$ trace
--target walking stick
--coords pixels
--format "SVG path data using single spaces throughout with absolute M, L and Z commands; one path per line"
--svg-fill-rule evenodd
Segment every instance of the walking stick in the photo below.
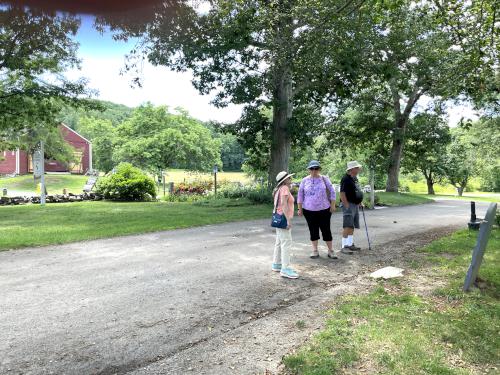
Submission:
M 366 234 L 368 242 L 368 247 L 370 251 L 371 249 L 371 245 L 369 236 L 368 231 L 365 215 L 364 211 L 364 207 L 362 206 L 361 205 L 362 215 L 363 213 L 363 218 L 365 226 Z

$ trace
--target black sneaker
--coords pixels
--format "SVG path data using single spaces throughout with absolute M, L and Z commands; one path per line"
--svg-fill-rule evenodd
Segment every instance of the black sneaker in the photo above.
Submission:
M 344 254 L 351 254 L 349 255 L 353 254 L 353 253 L 352 249 L 348 246 L 344 246 L 340 251 Z
M 362 248 L 355 246 L 354 244 L 350 246 L 350 249 L 354 251 L 360 251 L 361 249 Z

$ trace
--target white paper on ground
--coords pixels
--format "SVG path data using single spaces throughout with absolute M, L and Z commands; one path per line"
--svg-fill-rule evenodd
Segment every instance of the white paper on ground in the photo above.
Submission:
M 370 277 L 375 278 L 381 278 L 388 279 L 392 278 L 401 277 L 403 276 L 402 271 L 403 273 L 404 269 L 389 266 L 378 270 L 370 274 Z

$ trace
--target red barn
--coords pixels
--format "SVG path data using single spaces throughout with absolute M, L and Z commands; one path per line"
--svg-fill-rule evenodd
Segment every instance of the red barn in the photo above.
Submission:
M 74 148 L 74 152 L 78 162 L 69 165 L 53 160 L 47 160 L 45 163 L 45 172 L 68 172 L 76 174 L 83 174 L 93 169 L 92 164 L 92 146 L 91 142 L 66 125 L 62 123 L 59 128 L 66 142 Z M 18 149 L 14 151 L 11 150 L 0 152 L 0 174 L 11 174 L 22 175 L 32 172 L 32 157 L 22 150 Z

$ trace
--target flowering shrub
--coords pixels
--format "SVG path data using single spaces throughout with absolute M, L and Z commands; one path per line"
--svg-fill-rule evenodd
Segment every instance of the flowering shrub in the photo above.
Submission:
M 209 181 L 198 180 L 193 182 L 187 183 L 180 183 L 174 186 L 174 195 L 190 194 L 191 195 L 205 195 L 209 193 L 213 188 L 213 182 Z

